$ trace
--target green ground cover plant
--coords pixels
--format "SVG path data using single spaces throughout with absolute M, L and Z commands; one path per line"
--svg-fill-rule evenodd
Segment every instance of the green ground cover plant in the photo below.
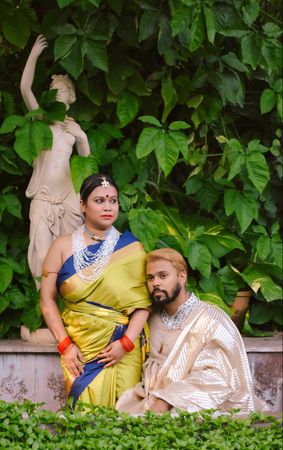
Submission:
M 0 400 L 0 448 L 17 450 L 28 449 L 41 450 L 62 449 L 67 450 L 82 449 L 133 450 L 210 449 L 224 450 L 229 449 L 280 450 L 282 446 L 282 420 L 262 413 L 252 413 L 247 419 L 241 419 L 234 417 L 235 411 L 214 418 L 213 411 L 204 411 L 200 413 L 190 413 L 180 412 L 175 418 L 167 414 L 159 416 L 149 412 L 144 416 L 133 416 L 121 414 L 114 410 L 101 407 L 90 406 L 86 414 L 83 403 L 74 413 L 67 409 L 56 413 L 43 410 L 41 405 L 26 401 L 22 404 L 18 403 L 6 403 Z
M 122 231 L 127 227 L 141 240 L 147 250 L 168 245 L 182 252 L 189 265 L 189 287 L 203 299 L 227 308 L 239 289 L 246 288 L 254 291 L 249 316 L 250 333 L 282 329 L 282 242 L 280 234 L 282 211 L 281 189 L 282 173 L 282 19 L 279 0 L 132 0 L 2 0 L 0 14 L 0 64 L 1 70 L 0 105 L 0 338 L 17 336 L 22 322 L 34 331 L 42 322 L 37 293 L 27 265 L 27 252 L 29 223 L 28 214 L 29 204 L 24 193 L 32 172 L 32 162 L 42 148 L 50 145 L 49 120 L 62 120 L 63 109 L 47 94 L 51 73 L 68 73 L 76 85 L 78 99 L 70 111 L 87 134 L 92 154 L 87 159 L 74 154 L 71 161 L 73 183 L 77 191 L 84 177 L 97 170 L 112 174 L 119 185 L 121 212 L 118 228 Z M 27 113 L 19 91 L 21 73 L 37 33 L 46 35 L 49 45 L 40 58 L 36 73 L 34 89 L 37 99 L 44 92 L 40 101 L 41 121 L 35 113 Z

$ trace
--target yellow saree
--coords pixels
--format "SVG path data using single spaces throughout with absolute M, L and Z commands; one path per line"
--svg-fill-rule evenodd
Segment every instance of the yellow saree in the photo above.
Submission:
M 128 323 L 130 314 L 137 309 L 148 309 L 151 303 L 148 294 L 145 281 L 145 253 L 142 246 L 130 232 L 127 231 L 121 235 L 108 264 L 104 269 L 101 275 L 94 281 L 86 281 L 81 279 L 74 269 L 73 255 L 67 259 L 60 270 L 57 280 L 57 285 L 64 300 L 64 308 L 62 317 L 67 333 L 79 348 L 83 355 L 86 362 L 83 374 L 76 378 L 69 373 L 62 362 L 67 392 L 76 400 L 110 407 L 114 406 L 117 400 L 124 391 L 134 386 L 140 380 L 142 359 L 142 351 L 139 337 L 135 342 L 135 349 L 131 352 L 126 354 L 120 362 L 112 367 L 104 368 L 102 364 L 96 362 L 95 357 L 112 341 L 118 339 L 124 334 Z M 89 245 L 88 250 L 95 253 L 101 244 Z

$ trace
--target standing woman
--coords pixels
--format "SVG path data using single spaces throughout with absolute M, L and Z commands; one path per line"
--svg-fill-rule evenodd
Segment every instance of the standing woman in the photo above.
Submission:
M 81 209 L 86 222 L 71 235 L 61 237 L 54 242 L 49 251 L 45 261 L 41 286 L 41 305 L 43 315 L 48 326 L 58 343 L 58 350 L 62 357 L 67 392 L 74 400 L 74 404 L 79 399 L 85 402 L 112 407 L 123 392 L 136 384 L 140 379 L 142 359 L 142 346 L 140 337 L 149 313 L 150 302 L 145 281 L 145 253 L 142 246 L 128 230 L 121 235 L 113 225 L 117 218 L 119 210 L 118 199 L 118 188 L 110 176 L 95 174 L 85 179 L 80 190 L 81 200 Z M 58 289 L 64 299 L 64 309 L 61 318 L 56 301 Z
M 80 156 L 88 156 L 90 152 L 87 136 L 81 128 L 71 117 L 65 116 L 65 120 L 61 122 L 54 122 L 50 127 L 53 137 L 52 149 L 43 148 L 33 164 L 33 173 L 26 191 L 26 196 L 32 199 L 30 207 L 30 241 L 28 251 L 28 259 L 31 272 L 34 277 L 41 277 L 43 261 L 52 242 L 59 236 L 72 233 L 82 222 L 79 204 L 79 195 L 75 193 L 71 178 L 70 167 L 70 158 L 75 145 Z M 25 103 L 29 111 L 39 108 L 38 102 L 32 90 L 36 65 L 38 58 L 47 45 L 47 40 L 39 34 L 32 48 L 26 63 L 21 80 L 21 92 Z M 53 75 L 50 89 L 57 89 L 56 100 L 65 104 L 67 111 L 76 98 L 74 85 L 67 75 Z

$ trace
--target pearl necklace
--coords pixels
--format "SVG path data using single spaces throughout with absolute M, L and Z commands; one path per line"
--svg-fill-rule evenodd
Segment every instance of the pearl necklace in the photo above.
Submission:
M 89 251 L 83 235 L 84 231 L 84 225 L 75 231 L 72 236 L 72 246 L 74 266 L 77 273 L 82 280 L 87 281 L 95 281 L 101 274 L 108 263 L 120 236 L 120 234 L 116 228 L 112 226 L 110 230 L 106 234 L 105 239 L 95 254 Z
M 166 328 L 171 330 L 177 328 L 188 316 L 192 310 L 199 301 L 198 297 L 195 296 L 195 294 L 191 293 L 190 297 L 181 305 L 179 307 L 176 313 L 172 316 L 168 315 L 163 309 L 160 314 L 160 318 L 163 324 Z

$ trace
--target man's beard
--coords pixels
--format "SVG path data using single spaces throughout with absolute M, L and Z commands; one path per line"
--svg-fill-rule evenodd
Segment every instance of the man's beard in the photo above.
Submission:
M 151 298 L 153 302 L 153 305 L 158 307 L 162 307 L 162 305 L 167 305 L 173 303 L 176 299 L 180 293 L 182 289 L 182 284 L 178 282 L 172 292 L 171 296 L 169 296 L 168 292 L 164 290 L 156 288 L 154 289 L 150 295 Z M 155 295 L 159 292 L 161 292 L 165 295 L 161 298 Z

